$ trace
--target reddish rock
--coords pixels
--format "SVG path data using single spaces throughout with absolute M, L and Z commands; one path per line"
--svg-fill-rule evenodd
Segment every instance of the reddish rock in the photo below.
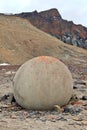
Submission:
M 56 36 L 56 37 L 61 39 L 61 38 L 64 33 L 68 33 L 81 38 L 86 39 L 87 35 L 87 28 L 81 25 L 77 25 L 72 22 L 73 21 L 69 21 L 62 19 L 62 18 L 58 10 L 54 8 L 55 9 L 51 9 L 46 11 L 39 12 L 39 13 L 36 11 L 29 13 L 25 13 L 17 14 L 17 16 L 21 16 L 20 17 L 28 19 L 33 25 L 42 30 L 54 36 Z

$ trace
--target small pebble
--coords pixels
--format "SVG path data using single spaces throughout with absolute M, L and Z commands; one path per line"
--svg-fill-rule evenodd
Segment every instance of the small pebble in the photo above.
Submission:
M 64 111 L 63 108 L 62 108 L 58 105 L 54 105 L 54 110 L 58 112 L 59 113 L 63 112 Z
M 87 100 L 87 96 L 83 95 L 85 96 L 82 96 L 82 100 Z
M 8 95 L 9 95 L 8 99 L 9 103 L 13 104 L 11 103 L 15 102 L 16 102 L 16 101 L 14 97 L 13 93 L 9 93 Z
M 8 95 L 8 94 L 1 97 L 1 101 L 4 101 L 8 99 Z
M 86 82 L 82 80 L 83 81 L 75 81 L 74 83 L 75 85 L 79 84 L 82 85 L 86 85 Z
M 46 122 L 48 120 L 44 117 L 42 117 L 40 119 L 42 122 Z
M 78 121 L 82 121 L 82 118 L 74 117 L 73 120 Z
M 87 121 L 82 121 L 83 126 L 84 125 L 87 125 Z
M 73 114 L 77 114 L 81 112 L 82 110 L 82 109 L 76 106 L 71 105 L 67 105 L 64 109 L 65 114 L 66 113 L 69 113 L 73 115 Z

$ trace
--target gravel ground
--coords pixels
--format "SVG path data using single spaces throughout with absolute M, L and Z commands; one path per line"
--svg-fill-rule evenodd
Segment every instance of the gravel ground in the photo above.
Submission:
M 74 93 L 72 98 L 70 102 L 65 107 L 64 105 L 61 109 L 59 106 L 55 106 L 54 110 L 50 111 L 38 111 L 26 110 L 22 108 L 17 104 L 13 98 L 12 91 L 13 93 L 13 87 L 12 82 L 16 69 L 11 68 L 9 69 L 3 69 L 3 67 L 0 71 L 0 130 L 16 130 L 14 129 L 23 130 L 45 130 L 69 130 L 67 129 L 74 130 L 87 130 L 87 78 L 85 73 L 85 79 L 82 79 L 82 73 L 80 78 L 78 78 L 78 73 L 75 73 L 70 65 L 70 69 L 72 70 L 73 79 L 73 83 Z M 82 71 L 82 69 L 80 70 Z

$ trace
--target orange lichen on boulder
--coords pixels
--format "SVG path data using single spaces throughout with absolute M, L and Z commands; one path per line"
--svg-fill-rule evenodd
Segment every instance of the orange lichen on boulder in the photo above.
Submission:
M 53 63 L 58 61 L 58 59 L 53 57 L 49 59 L 49 56 L 39 56 L 41 57 L 37 57 L 40 61 L 48 63 Z

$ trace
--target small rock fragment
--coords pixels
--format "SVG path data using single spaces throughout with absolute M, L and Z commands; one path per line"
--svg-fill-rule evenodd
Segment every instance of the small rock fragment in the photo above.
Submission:
M 74 85 L 80 84 L 81 85 L 86 85 L 87 83 L 86 81 L 82 80 L 80 81 L 76 81 L 75 80 Z
M 47 118 L 46 120 L 46 117 L 40 117 L 40 119 L 42 122 L 46 122 Z
M 83 126 L 84 125 L 87 125 L 87 121 L 82 121 Z
M 18 117 L 14 114 L 10 116 L 12 119 L 16 119 Z
M 78 101 L 78 97 L 74 94 L 73 94 L 70 100 L 69 104 L 73 104 L 74 102 Z
M 11 102 L 16 102 L 15 98 L 14 97 L 13 93 L 9 93 L 9 95 L 8 99 L 11 104 L 13 103 Z
M 9 103 L 16 102 L 14 97 L 13 93 L 7 93 L 9 94 L 4 94 L 6 95 L 2 96 L 0 100 L 3 101 L 8 100 Z
M 58 112 L 59 113 L 63 112 L 65 110 L 58 105 L 54 105 L 54 110 Z
M 82 96 L 82 100 L 87 100 L 87 96 L 83 95 L 85 96 Z
M 3 101 L 7 100 L 8 96 L 9 95 L 5 95 L 1 97 L 1 101 Z
M 77 114 L 79 113 L 83 110 L 79 107 L 71 105 L 67 105 L 64 109 L 65 114 L 66 113 L 75 114 Z
M 74 117 L 73 120 L 78 121 L 82 121 L 82 118 Z

